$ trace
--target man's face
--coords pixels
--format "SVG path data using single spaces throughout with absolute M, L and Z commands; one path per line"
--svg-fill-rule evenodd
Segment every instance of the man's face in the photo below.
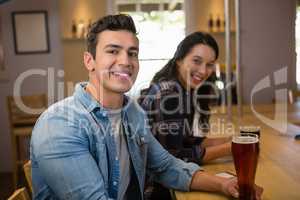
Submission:
M 102 32 L 98 35 L 98 40 L 96 48 L 96 54 L 95 59 L 90 60 L 90 67 L 95 69 L 94 73 L 98 83 L 100 91 L 108 93 L 115 93 L 122 94 L 130 90 L 136 79 L 139 68 L 138 55 L 138 45 L 139 45 L 137 37 L 132 33 L 124 30 L 118 31 L 111 31 L 107 30 Z

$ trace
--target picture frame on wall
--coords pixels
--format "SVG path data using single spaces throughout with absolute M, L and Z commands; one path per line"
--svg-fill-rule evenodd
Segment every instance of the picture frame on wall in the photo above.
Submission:
M 47 11 L 40 10 L 42 11 L 20 11 L 12 12 L 12 20 L 14 39 L 15 54 L 37 54 L 48 53 L 50 52 L 49 39 L 48 16 Z

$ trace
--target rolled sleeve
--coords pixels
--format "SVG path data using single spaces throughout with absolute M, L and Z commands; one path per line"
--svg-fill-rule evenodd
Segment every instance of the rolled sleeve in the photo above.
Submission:
M 177 162 L 183 162 L 182 167 L 182 174 L 181 172 L 182 180 L 182 186 L 179 188 L 177 189 L 180 189 L 184 191 L 190 191 L 190 187 L 193 175 L 195 174 L 195 172 L 200 170 L 203 171 L 203 169 L 201 167 L 194 163 L 187 163 L 179 159 L 178 159 L 179 161 Z

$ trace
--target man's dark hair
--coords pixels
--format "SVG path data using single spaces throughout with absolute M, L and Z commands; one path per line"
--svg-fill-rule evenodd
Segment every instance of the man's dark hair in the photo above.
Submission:
M 133 19 L 128 15 L 123 14 L 119 14 L 117 15 L 109 15 L 102 18 L 101 18 L 92 24 L 88 32 L 87 37 L 87 51 L 92 54 L 92 55 L 95 60 L 96 52 L 96 48 L 98 40 L 98 34 L 106 30 L 117 31 L 121 30 L 125 30 L 131 32 L 136 35 L 137 35 L 137 33 L 135 25 Z

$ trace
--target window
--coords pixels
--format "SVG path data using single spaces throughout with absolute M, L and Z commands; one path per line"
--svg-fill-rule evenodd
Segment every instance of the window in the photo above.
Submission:
M 113 6 L 116 13 L 125 13 L 131 15 L 135 22 L 137 28 L 139 41 L 140 41 L 140 51 L 139 55 L 140 65 L 140 70 L 136 81 L 129 93 L 132 96 L 138 96 L 141 89 L 148 87 L 151 80 L 155 73 L 160 70 L 173 55 L 179 42 L 185 37 L 185 16 L 183 6 L 183 0 L 177 0 L 173 1 L 167 0 L 115 0 Z

